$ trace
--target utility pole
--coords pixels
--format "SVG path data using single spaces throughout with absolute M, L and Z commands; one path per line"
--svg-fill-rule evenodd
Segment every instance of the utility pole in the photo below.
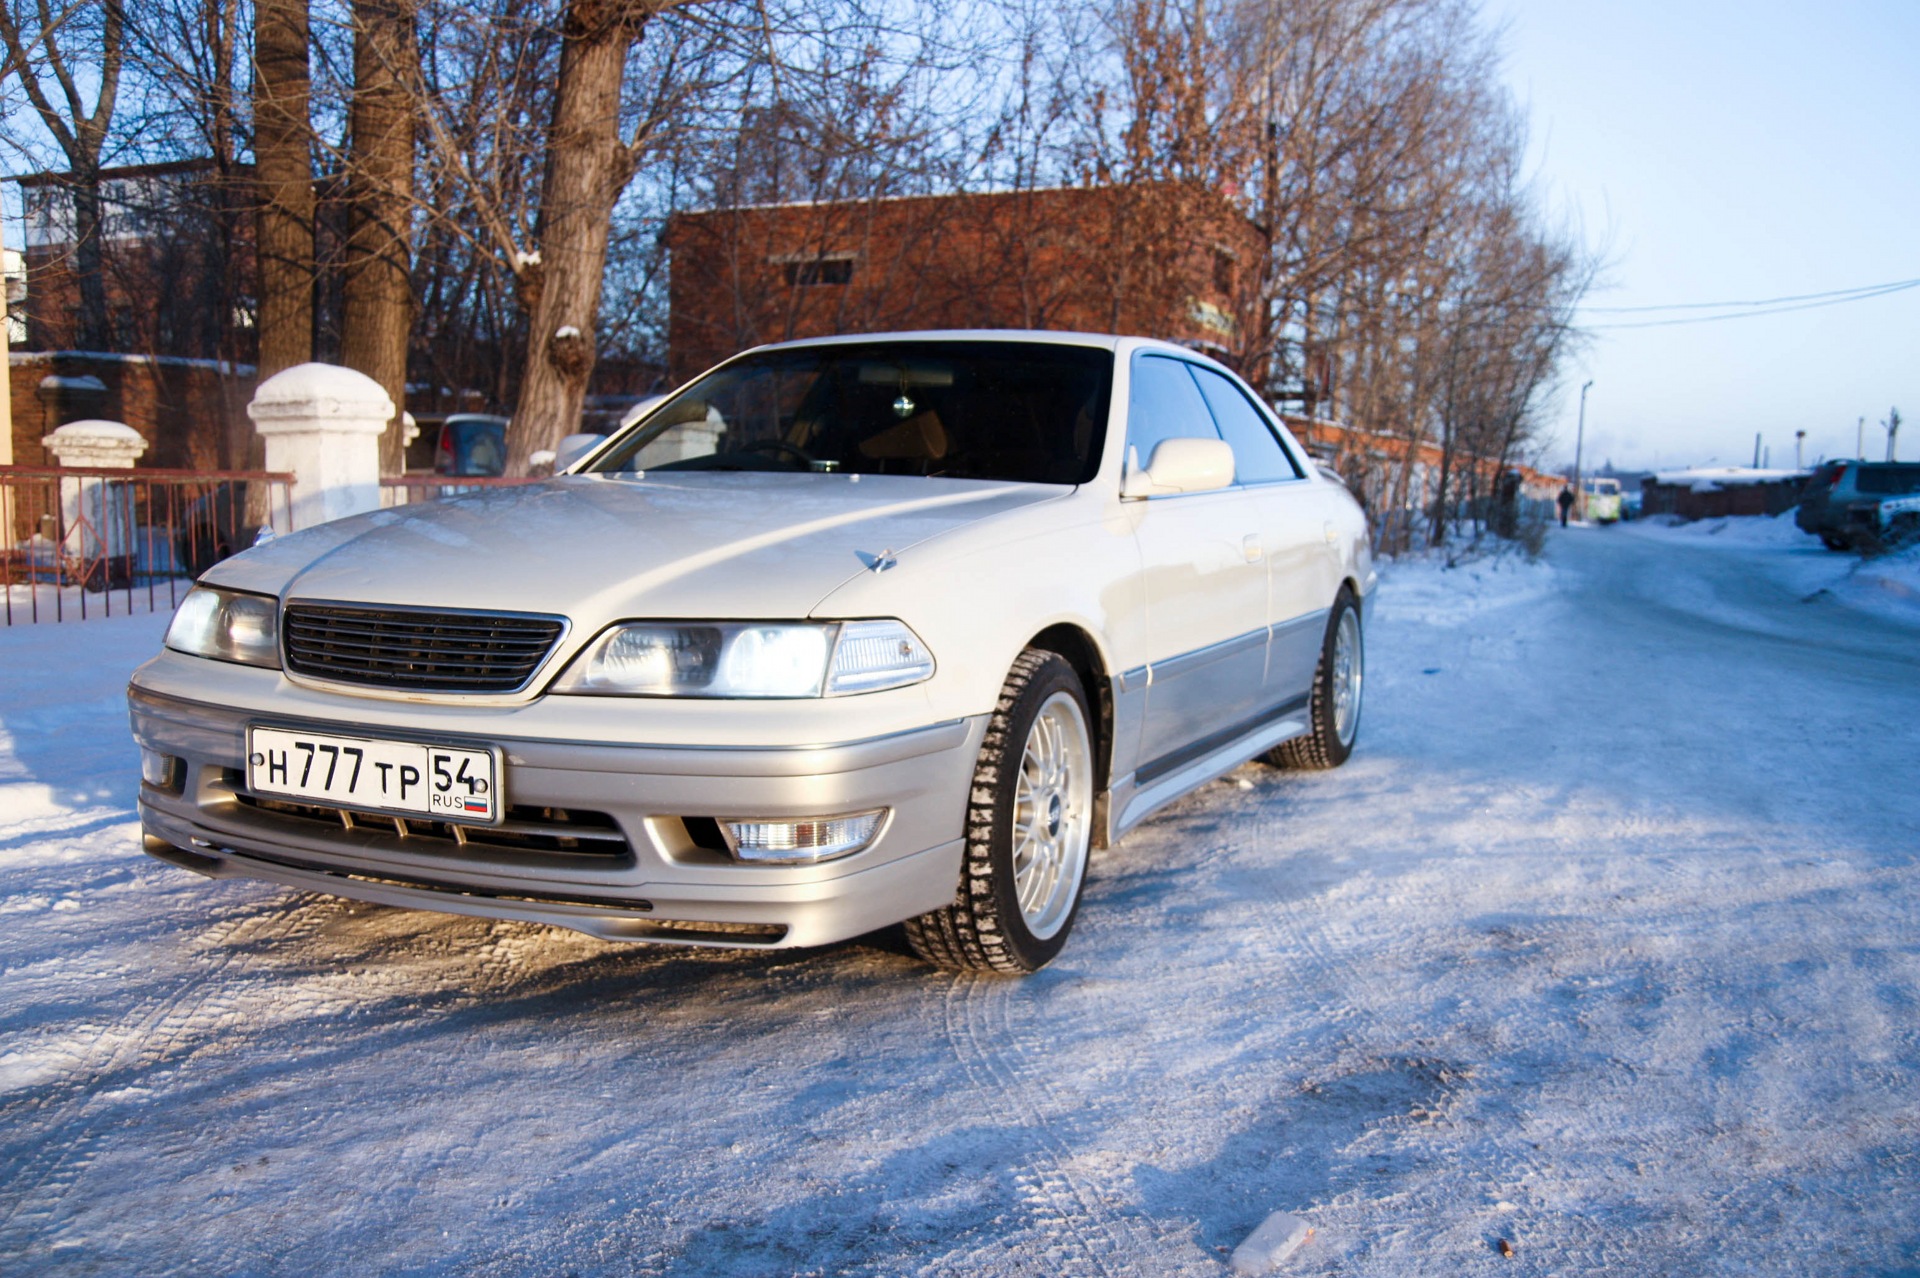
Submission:
M 1807 432 L 1803 429 L 1795 430 L 1795 466 L 1796 470 L 1804 469 L 1803 454 L 1803 444 Z
M 1863 459 L 1864 451 L 1864 416 L 1860 416 L 1857 421 L 1856 447 L 1854 456 L 1857 461 Z
M 1584 494 L 1581 479 L 1581 468 L 1584 434 L 1584 417 L 1587 394 L 1594 382 L 1590 379 L 1582 385 L 1580 399 L 1576 441 L 1576 452 L 1573 481 L 1576 517 L 1584 521 L 1585 515 Z
M 1757 432 L 1755 440 L 1752 465 L 1754 469 L 1760 468 L 1762 447 L 1762 434 Z

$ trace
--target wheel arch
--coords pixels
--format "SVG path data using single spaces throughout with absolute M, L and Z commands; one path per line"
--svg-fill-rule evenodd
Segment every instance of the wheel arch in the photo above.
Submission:
M 1045 628 L 1028 640 L 1026 647 L 1053 652 L 1068 662 L 1079 678 L 1092 715 L 1095 741 L 1095 773 L 1098 793 L 1103 796 L 1110 787 L 1114 713 L 1112 675 L 1099 645 L 1090 632 L 1072 622 L 1060 622 Z M 1096 821 L 1096 846 L 1104 846 L 1104 822 Z M 1104 801 L 1096 799 L 1097 807 Z

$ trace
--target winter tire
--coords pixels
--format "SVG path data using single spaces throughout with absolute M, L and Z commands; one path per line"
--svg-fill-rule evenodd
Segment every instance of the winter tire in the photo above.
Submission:
M 1827 550 L 1837 552 L 1844 552 L 1851 549 L 1850 543 L 1845 539 L 1832 534 L 1821 534 L 1820 539 Z
M 1076 916 L 1091 845 L 1095 759 L 1085 693 L 1073 668 L 1056 653 L 1028 649 L 1014 662 L 990 719 L 970 789 L 962 878 L 953 903 L 905 923 L 910 946 L 927 961 L 947 969 L 1023 974 L 1040 969 L 1062 949 Z
M 1296 770 L 1324 770 L 1340 766 L 1350 757 L 1357 736 L 1364 680 L 1364 645 L 1359 611 L 1351 592 L 1343 587 L 1332 608 L 1310 697 L 1311 715 L 1308 733 L 1278 745 L 1265 756 L 1273 766 Z

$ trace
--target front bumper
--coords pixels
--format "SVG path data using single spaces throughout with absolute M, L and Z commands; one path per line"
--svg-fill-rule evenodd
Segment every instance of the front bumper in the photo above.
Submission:
M 344 697 L 337 716 L 266 712 L 181 697 L 135 683 L 128 691 L 133 734 L 144 748 L 182 760 L 168 786 L 141 785 L 139 809 L 150 853 L 210 877 L 250 877 L 386 904 L 557 924 L 606 939 L 773 948 L 817 945 L 844 940 L 951 902 L 959 880 L 968 789 L 987 719 L 982 715 L 841 744 L 795 747 L 644 746 L 486 735 L 470 714 L 438 727 L 431 711 L 399 736 L 502 749 L 508 821 L 496 830 L 364 817 L 344 821 L 328 809 L 264 802 L 245 790 L 245 727 L 256 722 L 350 735 L 390 734 L 358 720 Z M 891 812 L 873 844 L 849 857 L 813 866 L 740 865 L 701 834 L 703 818 L 821 816 L 876 808 Z

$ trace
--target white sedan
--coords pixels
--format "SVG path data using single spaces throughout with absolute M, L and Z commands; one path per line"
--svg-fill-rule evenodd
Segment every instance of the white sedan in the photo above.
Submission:
M 1058 954 L 1075 920 L 1091 849 L 1106 846 L 1165 804 L 1257 755 L 1296 768 L 1338 766 L 1354 747 L 1363 684 L 1362 620 L 1375 581 L 1363 512 L 1230 371 L 1191 350 L 1140 338 L 990 331 L 847 337 L 758 347 L 706 373 L 549 481 L 340 520 L 256 548 L 209 569 L 128 691 L 144 767 L 139 806 L 150 853 L 212 877 L 248 876 L 386 903 L 561 924 L 608 939 L 757 947 L 821 945 L 901 922 L 918 953 L 943 966 L 1025 973 Z

